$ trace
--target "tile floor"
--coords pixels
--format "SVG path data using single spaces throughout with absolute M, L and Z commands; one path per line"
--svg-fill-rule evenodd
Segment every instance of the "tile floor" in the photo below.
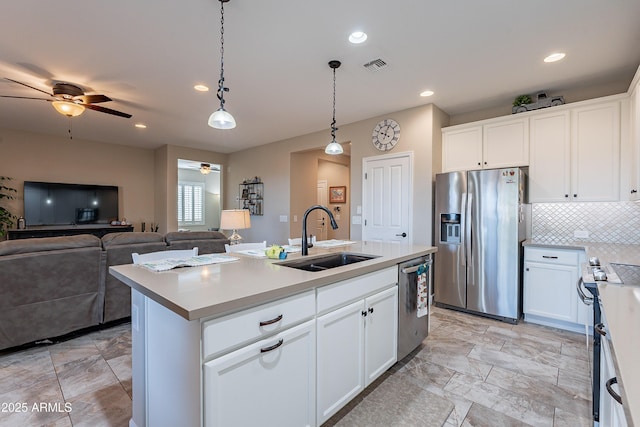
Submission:
M 324 426 L 385 426 L 488 426 L 590 426 L 590 361 L 584 336 L 530 324 L 513 325 L 449 310 L 434 308 L 431 333 L 420 349 L 395 365 L 363 393 L 327 422 Z M 131 360 L 130 325 L 126 323 L 51 345 L 43 345 L 20 351 L 0 353 L 0 426 L 127 426 L 131 413 Z

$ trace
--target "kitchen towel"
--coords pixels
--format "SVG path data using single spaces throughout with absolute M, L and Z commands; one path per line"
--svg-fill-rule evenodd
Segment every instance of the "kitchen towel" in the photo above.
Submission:
M 417 277 L 417 317 L 422 317 L 428 314 L 429 308 L 429 294 L 428 277 L 429 265 L 425 263 L 419 267 L 416 273 Z

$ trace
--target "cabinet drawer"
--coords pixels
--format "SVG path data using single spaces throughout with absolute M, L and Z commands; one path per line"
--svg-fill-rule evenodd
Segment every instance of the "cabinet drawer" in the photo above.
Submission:
M 315 314 L 315 297 L 313 289 L 307 292 L 219 318 L 203 322 L 203 358 L 207 359 L 224 351 L 252 341 L 266 337 L 307 319 L 312 318 Z
M 544 263 L 570 265 L 577 266 L 579 262 L 579 250 L 550 248 L 532 247 L 525 247 L 525 253 L 524 257 L 525 261 L 541 262 Z
M 373 293 L 393 285 L 397 284 L 398 276 L 398 270 L 396 266 L 377 271 L 355 278 L 349 279 L 319 288 L 317 292 L 317 313 L 321 314 L 367 296 Z

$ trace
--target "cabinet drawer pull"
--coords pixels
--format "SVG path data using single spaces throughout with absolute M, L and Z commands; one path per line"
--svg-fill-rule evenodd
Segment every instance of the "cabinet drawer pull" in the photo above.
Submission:
M 597 333 L 602 336 L 606 336 L 606 331 L 604 330 L 604 326 L 601 322 L 594 327 L 594 328 Z
M 271 346 L 265 348 L 261 348 L 259 352 L 264 353 L 269 352 L 278 348 L 283 344 L 283 340 L 281 337 L 277 343 Z
M 266 321 L 261 321 L 259 322 L 259 326 L 265 326 L 273 324 L 279 322 L 281 319 L 282 321 L 283 316 L 281 313 L 280 315 L 273 319 Z
M 620 395 L 615 392 L 612 388 L 612 384 L 617 384 L 617 377 L 614 377 L 609 379 L 606 383 L 606 387 L 607 391 L 611 396 L 615 400 L 620 404 L 622 405 L 622 400 Z
M 542 258 L 549 259 L 558 259 L 558 256 L 553 256 L 543 255 Z

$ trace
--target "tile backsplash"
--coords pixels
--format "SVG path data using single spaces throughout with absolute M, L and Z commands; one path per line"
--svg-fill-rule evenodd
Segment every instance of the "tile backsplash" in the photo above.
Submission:
M 634 202 L 592 202 L 590 203 L 535 203 L 531 205 L 531 240 L 545 243 L 558 244 L 581 241 L 630 244 L 640 244 L 640 203 Z M 590 235 L 586 238 L 579 238 L 575 236 L 575 231 L 587 231 Z

